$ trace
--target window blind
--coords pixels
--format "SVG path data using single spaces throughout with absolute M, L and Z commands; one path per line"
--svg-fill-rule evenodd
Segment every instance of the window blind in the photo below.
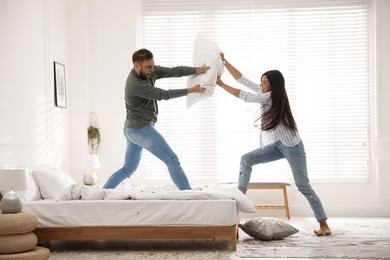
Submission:
M 163 66 L 192 65 L 193 44 L 198 33 L 219 45 L 229 61 L 252 81 L 260 83 L 260 77 L 266 70 L 277 69 L 283 73 L 293 114 L 306 150 L 309 175 L 311 180 L 337 180 L 358 181 L 365 180 L 369 177 L 370 100 L 370 0 L 301 1 L 229 0 L 200 1 L 178 0 L 142 0 L 141 37 L 142 47 L 153 51 L 155 63 Z M 185 98 L 159 102 L 159 117 L 156 127 L 164 136 L 177 154 L 190 182 L 210 182 L 237 181 L 240 159 L 243 154 L 259 147 L 259 131 L 252 126 L 252 122 L 259 116 L 259 104 L 247 104 L 218 88 L 213 96 L 187 109 Z M 292 178 L 291 171 L 285 159 L 253 167 L 252 181 L 268 177 Z M 147 181 L 171 180 L 165 165 L 146 151 L 142 162 L 145 166 L 143 176 Z M 157 80 L 156 88 L 171 89 L 186 87 L 186 78 Z M 230 85 L 241 88 L 226 70 L 222 78 Z

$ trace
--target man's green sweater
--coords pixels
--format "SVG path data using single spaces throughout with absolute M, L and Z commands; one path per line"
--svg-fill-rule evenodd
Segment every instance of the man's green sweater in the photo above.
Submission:
M 154 70 L 149 79 L 144 79 L 138 76 L 133 69 L 130 72 L 126 81 L 125 90 L 126 117 L 125 126 L 127 128 L 140 128 L 149 124 L 153 124 L 157 121 L 158 109 L 157 100 L 166 100 L 181 97 L 187 95 L 187 89 L 163 90 L 154 86 L 157 79 L 163 78 L 188 76 L 191 75 L 196 74 L 196 67 L 190 67 L 182 66 L 170 68 L 158 66 L 154 66 Z

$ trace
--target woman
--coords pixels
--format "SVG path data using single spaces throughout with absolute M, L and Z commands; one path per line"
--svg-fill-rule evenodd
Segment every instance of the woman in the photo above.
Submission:
M 254 150 L 241 156 L 238 188 L 245 194 L 248 188 L 253 165 L 264 163 L 286 158 L 291 168 L 296 185 L 299 191 L 305 196 L 309 203 L 320 226 L 319 230 L 314 230 L 314 233 L 319 236 L 326 236 L 332 233 L 326 222 L 327 217 L 320 200 L 312 188 L 308 177 L 305 152 L 303 143 L 300 138 L 296 124 L 291 111 L 285 87 L 285 83 L 283 75 L 277 70 L 266 71 L 262 76 L 260 86 L 251 81 L 243 75 L 232 65 L 226 60 L 222 52 L 221 56 L 226 68 L 237 82 L 251 89 L 254 93 L 243 91 L 225 84 L 221 79 L 217 79 L 217 85 L 229 93 L 249 103 L 260 103 L 261 107 L 261 116 L 256 122 L 260 120 L 260 148 Z

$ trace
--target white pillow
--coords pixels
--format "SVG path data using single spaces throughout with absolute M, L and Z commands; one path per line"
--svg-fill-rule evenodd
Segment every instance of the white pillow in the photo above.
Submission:
M 54 167 L 41 167 L 33 171 L 33 174 L 37 183 L 39 187 L 42 198 L 47 199 L 55 199 L 56 195 L 60 193 L 65 189 L 71 185 L 76 183 L 70 175 L 62 170 Z
M 30 169 L 25 168 L 27 183 L 27 190 L 22 191 L 18 191 L 19 196 L 24 200 L 26 201 L 30 201 L 37 200 L 41 199 L 41 196 L 39 188 L 33 175 L 33 171 Z
M 200 34 L 198 34 L 194 44 L 193 55 L 193 63 L 194 65 L 198 64 L 202 64 L 206 59 L 208 59 L 216 66 L 217 70 L 217 74 L 220 78 L 223 75 L 224 71 L 224 65 L 221 58 L 220 53 L 222 52 L 218 45 L 206 39 Z
M 198 34 L 194 44 L 193 55 L 193 62 L 194 66 L 198 67 L 203 66 L 209 66 L 210 68 L 206 73 L 192 76 L 187 79 L 187 87 L 191 87 L 198 84 L 206 88 L 205 92 L 201 93 L 193 93 L 187 96 L 187 108 L 189 108 L 198 102 L 213 95 L 215 89 L 217 76 L 221 77 L 224 72 L 224 65 L 220 56 L 221 50 L 216 44 L 206 39 L 202 36 Z
M 253 237 L 262 240 L 280 240 L 284 238 L 292 235 L 300 231 L 299 230 L 287 223 L 277 218 L 263 218 L 259 217 L 261 218 L 256 218 L 248 220 L 243 224 L 238 224 L 239 226 L 244 232 Z
M 208 59 L 207 59 L 201 64 L 196 65 L 197 67 L 200 66 L 208 66 L 211 68 L 205 72 L 207 73 L 199 74 L 188 77 L 187 82 L 187 87 L 191 87 L 195 85 L 199 84 L 206 89 L 203 93 L 192 93 L 188 95 L 187 96 L 187 108 L 189 108 L 200 101 L 206 98 L 211 97 L 214 93 L 216 85 L 217 74 L 217 70 L 215 65 Z

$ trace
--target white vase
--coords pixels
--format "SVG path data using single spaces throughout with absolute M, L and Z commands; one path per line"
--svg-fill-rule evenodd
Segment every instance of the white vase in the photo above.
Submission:
M 0 209 L 3 214 L 14 213 L 18 213 L 22 211 L 22 206 L 23 208 L 22 202 L 19 196 L 16 192 L 12 191 L 8 192 L 3 196 L 3 197 L 0 202 Z
M 98 177 L 97 176 L 96 172 L 93 171 L 93 170 L 89 170 L 84 174 L 83 178 L 83 182 L 84 184 L 89 186 L 94 185 L 96 185 Z

